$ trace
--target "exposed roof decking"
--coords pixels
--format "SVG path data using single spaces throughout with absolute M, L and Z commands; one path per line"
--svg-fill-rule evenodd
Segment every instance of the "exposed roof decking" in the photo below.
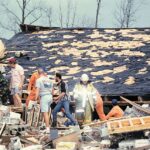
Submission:
M 120 95 L 124 94 L 131 95 L 144 95 L 150 93 L 150 50 L 150 29 L 85 29 L 81 30 L 75 29 L 73 30 L 61 29 L 54 30 L 42 31 L 24 34 L 19 34 L 13 37 L 7 45 L 7 49 L 11 49 L 9 51 L 11 55 L 16 51 L 26 51 L 31 59 L 28 62 L 24 59 L 19 59 L 20 64 L 22 64 L 25 69 L 32 71 L 35 69 L 34 66 L 44 66 L 48 69 L 50 74 L 54 74 L 56 71 L 60 71 L 69 82 L 70 88 L 72 89 L 74 85 L 78 80 L 82 73 L 87 73 L 90 77 L 93 82 L 98 89 L 104 95 Z

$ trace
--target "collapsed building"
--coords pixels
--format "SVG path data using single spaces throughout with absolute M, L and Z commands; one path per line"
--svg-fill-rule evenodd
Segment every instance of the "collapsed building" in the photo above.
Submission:
M 110 104 L 110 99 L 114 97 L 120 100 L 120 105 L 135 105 L 127 102 L 129 101 L 121 101 L 120 95 L 132 100 L 140 104 L 149 104 L 149 95 L 150 89 L 149 85 L 150 47 L 150 28 L 122 29 L 102 29 L 80 28 L 71 29 L 47 28 L 25 25 L 21 25 L 22 30 L 25 31 L 16 35 L 6 42 L 7 57 L 16 56 L 19 63 L 24 67 L 26 76 L 28 76 L 39 67 L 45 66 L 50 77 L 54 76 L 55 72 L 61 72 L 64 78 L 68 83 L 70 92 L 71 92 L 76 82 L 78 82 L 82 73 L 87 73 L 95 86 L 102 95 L 104 102 L 106 106 Z M 127 118 L 123 118 L 119 120 L 114 120 L 106 122 L 93 122 L 93 124 L 86 125 L 83 129 L 78 127 L 59 130 L 59 135 L 64 135 L 53 139 L 54 134 L 50 140 L 47 136 L 43 139 L 43 133 L 39 134 L 38 131 L 40 131 L 39 127 L 41 122 L 34 121 L 40 118 L 40 113 L 37 108 L 27 113 L 30 117 L 29 122 L 26 117 L 26 125 L 23 126 L 24 129 L 22 134 L 21 125 L 7 130 L 12 130 L 15 136 L 21 133 L 23 137 L 25 129 L 28 133 L 28 137 L 18 139 L 12 139 L 12 143 L 14 141 L 20 140 L 28 145 L 36 144 L 41 149 L 46 147 L 52 141 L 56 148 L 66 148 L 70 144 L 76 150 L 77 146 L 81 145 L 80 149 L 88 149 L 113 148 L 118 148 L 122 149 L 127 148 L 139 148 L 143 144 L 144 147 L 150 145 L 149 138 L 150 113 L 141 107 L 139 105 L 138 107 L 126 110 Z M 65 147 L 63 142 L 74 142 L 72 143 L 67 143 Z M 32 137 L 34 137 L 34 142 L 30 139 Z M 58 132 L 58 128 L 54 133 Z M 140 146 L 136 143 L 141 143 Z M 41 143 L 44 141 L 43 146 Z M 36 113 L 37 115 L 31 115 Z M 133 130 L 137 128 L 139 130 Z M 35 143 L 35 137 L 37 141 Z M 59 143 L 61 145 L 55 145 Z M 39 146 L 40 143 L 42 147 Z

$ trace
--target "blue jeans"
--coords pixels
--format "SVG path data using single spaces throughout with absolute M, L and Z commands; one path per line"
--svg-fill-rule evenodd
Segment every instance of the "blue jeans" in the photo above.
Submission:
M 76 123 L 73 117 L 70 112 L 69 107 L 69 101 L 65 99 L 64 99 L 59 102 L 58 103 L 55 107 L 52 113 L 53 117 L 53 122 L 56 122 L 57 120 L 57 113 L 60 112 L 61 108 L 64 108 L 65 110 L 65 114 L 66 116 L 70 121 L 72 125 L 75 125 Z

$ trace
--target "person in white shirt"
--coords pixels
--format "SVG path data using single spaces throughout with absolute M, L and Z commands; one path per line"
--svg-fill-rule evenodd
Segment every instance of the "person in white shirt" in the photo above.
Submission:
M 40 98 L 40 105 L 41 111 L 43 115 L 46 126 L 46 133 L 49 133 L 50 131 L 49 116 L 50 106 L 52 102 L 53 96 L 52 97 L 53 93 L 53 85 L 52 81 L 48 78 L 44 69 L 43 68 L 39 68 L 38 71 L 38 72 L 40 76 L 41 77 L 37 79 L 36 82 L 36 96 L 35 100 L 38 100 L 39 96 Z
M 11 67 L 11 77 L 10 86 L 9 88 L 11 92 L 11 95 L 13 95 L 14 105 L 14 106 L 21 107 L 22 107 L 21 94 L 22 96 L 22 89 L 24 82 L 24 78 L 25 78 L 24 74 L 24 70 L 23 67 L 18 64 L 17 63 L 16 59 L 15 58 L 11 58 L 9 59 L 8 59 L 10 67 Z

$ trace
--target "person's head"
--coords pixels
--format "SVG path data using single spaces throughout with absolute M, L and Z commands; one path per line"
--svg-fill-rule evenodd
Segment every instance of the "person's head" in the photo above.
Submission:
M 82 74 L 81 78 L 80 79 L 81 82 L 86 85 L 87 83 L 88 85 L 89 79 L 89 78 L 87 74 Z
M 60 73 L 56 73 L 55 76 L 55 80 L 56 82 L 60 82 L 62 79 L 62 75 Z
M 118 100 L 116 99 L 112 99 L 112 105 L 114 106 L 118 105 Z
M 9 66 L 12 68 L 16 68 L 15 67 L 17 63 L 17 62 L 16 58 L 15 58 L 11 57 L 13 58 L 8 59 Z
M 45 75 L 46 73 L 46 72 L 44 68 L 38 68 L 38 73 L 41 77 L 41 75 Z

